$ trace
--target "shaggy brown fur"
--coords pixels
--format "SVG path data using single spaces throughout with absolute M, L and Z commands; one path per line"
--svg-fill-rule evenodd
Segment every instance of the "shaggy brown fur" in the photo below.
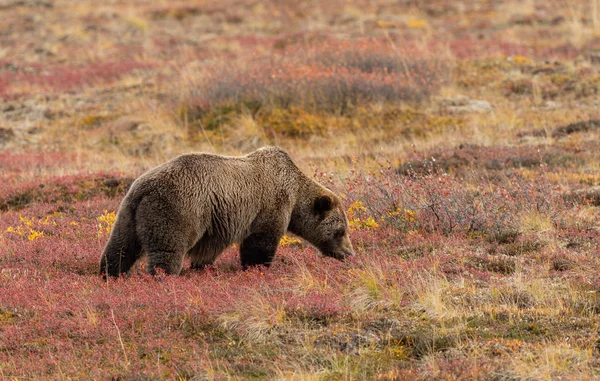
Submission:
M 191 257 L 193 268 L 199 268 L 212 263 L 225 248 L 234 243 L 240 243 L 241 262 L 244 268 L 255 265 L 269 265 L 274 257 L 279 241 L 287 230 L 316 246 L 324 255 L 342 259 L 354 253 L 348 234 L 348 222 L 340 201 L 336 195 L 302 173 L 284 150 L 277 147 L 266 147 L 239 158 L 200 153 L 182 155 L 145 173 L 134 182 L 120 206 L 115 224 L 100 261 L 100 273 L 116 276 L 127 271 L 144 252 L 148 257 L 148 271 L 153 274 L 159 267 L 170 274 L 177 274 L 181 271 L 186 254 Z

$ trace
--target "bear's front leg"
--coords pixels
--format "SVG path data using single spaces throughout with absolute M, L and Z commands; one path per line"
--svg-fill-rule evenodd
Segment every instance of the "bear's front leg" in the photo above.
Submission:
M 281 238 L 281 236 L 270 233 L 254 233 L 244 239 L 240 246 L 241 263 L 243 268 L 246 269 L 251 266 L 255 266 L 259 265 L 270 266 L 275 254 L 278 245 Z

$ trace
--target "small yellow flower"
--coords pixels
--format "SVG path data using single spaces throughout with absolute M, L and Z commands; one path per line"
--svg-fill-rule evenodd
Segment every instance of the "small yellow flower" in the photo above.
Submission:
M 27 238 L 28 238 L 29 241 L 32 241 L 44 236 L 44 233 L 40 231 L 35 231 L 37 230 L 30 229 L 30 232 Z

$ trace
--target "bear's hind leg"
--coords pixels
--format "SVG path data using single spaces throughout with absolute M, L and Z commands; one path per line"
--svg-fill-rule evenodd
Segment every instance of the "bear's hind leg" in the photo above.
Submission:
M 176 199 L 168 199 L 158 194 L 151 194 L 140 201 L 137 210 L 137 223 L 136 227 L 137 235 L 148 260 L 147 266 L 149 274 L 155 274 L 157 270 L 162 269 L 168 274 L 177 274 L 181 272 L 185 256 L 188 251 L 202 234 L 204 230 L 194 222 L 191 215 L 182 207 L 183 201 Z
M 215 258 L 211 258 L 213 259 L 192 260 L 190 268 L 193 270 L 203 270 L 206 266 L 211 265 L 214 263 Z
M 183 266 L 184 258 L 184 252 L 156 252 L 148 252 L 148 272 L 153 275 L 155 275 L 157 270 L 162 269 L 168 274 L 178 275 L 181 271 Z
M 195 244 L 193 248 L 189 250 L 188 254 L 191 258 L 191 268 L 195 270 L 201 270 L 208 265 L 211 265 L 227 246 L 220 240 L 208 235 L 205 235 Z
M 251 266 L 255 266 L 259 265 L 270 266 L 275 255 L 275 253 L 281 237 L 270 233 L 254 233 L 244 239 L 240 247 L 241 264 L 243 268 L 246 269 Z

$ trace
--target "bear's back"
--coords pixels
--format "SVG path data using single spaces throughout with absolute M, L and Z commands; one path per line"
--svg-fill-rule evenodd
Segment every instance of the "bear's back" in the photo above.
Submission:
M 209 194 L 214 192 L 229 193 L 236 190 L 257 194 L 274 190 L 283 191 L 292 191 L 297 188 L 302 174 L 285 151 L 278 147 L 269 146 L 254 151 L 244 156 L 226 156 L 207 153 L 189 153 L 180 155 L 148 171 L 139 177 L 131 187 L 140 195 L 152 192 L 167 197 L 171 194 L 186 197 L 193 193 Z

